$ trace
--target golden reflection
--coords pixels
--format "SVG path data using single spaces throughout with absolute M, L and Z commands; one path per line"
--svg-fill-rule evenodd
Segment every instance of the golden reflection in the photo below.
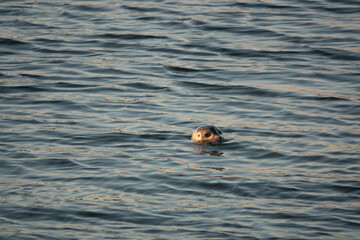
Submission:
M 358 29 L 358 24 L 360 20 L 360 18 L 356 18 L 352 17 L 353 18 L 348 18 L 347 21 L 343 21 L 343 18 L 341 18 L 341 21 L 327 18 L 324 19 L 320 18 L 313 18 L 313 21 L 317 23 L 322 25 L 331 26 L 331 28 L 335 28 L 338 27 L 343 28 L 347 28 Z M 332 37 L 333 36 L 337 36 L 337 34 L 335 32 L 333 35 L 327 34 L 322 33 L 320 36 L 328 36 Z M 344 16 L 346 16 L 345 14 Z
M 260 88 L 264 88 L 274 90 L 292 91 L 297 92 L 303 92 L 309 95 L 317 97 L 323 97 L 336 98 L 340 98 L 352 100 L 356 100 L 354 95 L 352 94 L 354 93 L 348 93 L 352 95 L 344 95 L 325 93 L 325 91 L 321 90 L 312 89 L 304 88 L 298 86 L 290 85 L 254 85 L 254 87 Z
M 205 150 L 209 147 L 207 146 L 203 146 L 201 147 L 192 151 L 200 153 L 206 153 L 212 156 L 221 156 L 223 153 L 215 151 L 209 151 Z
M 292 180 L 293 181 L 301 181 L 305 180 L 309 182 L 318 182 L 341 181 L 360 181 L 360 178 L 341 174 L 333 174 L 329 173 L 334 169 L 328 168 L 316 170 L 315 168 L 310 172 L 289 172 L 286 168 L 282 169 L 278 167 L 269 167 L 267 168 L 251 168 L 246 171 L 256 173 L 256 179 L 262 179 L 270 181 L 276 181 L 280 182 Z

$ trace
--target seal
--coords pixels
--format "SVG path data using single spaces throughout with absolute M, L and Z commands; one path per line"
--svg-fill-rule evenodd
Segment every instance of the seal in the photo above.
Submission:
M 203 144 L 218 144 L 224 142 L 225 142 L 225 138 L 223 136 L 222 131 L 218 128 L 214 126 L 206 125 L 202 126 L 200 126 L 195 129 L 191 137 L 192 141 Z

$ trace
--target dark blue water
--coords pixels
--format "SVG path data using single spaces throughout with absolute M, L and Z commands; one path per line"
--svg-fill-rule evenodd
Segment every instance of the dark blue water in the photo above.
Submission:
M 360 115 L 360 2 L 323 0 L 305 1 L 222 1 L 218 0 L 166 1 L 62 1 L 8 0 L 0 3 L 0 239 L 313 239 L 358 239 L 360 232 Z M 229 141 L 219 145 L 204 146 L 190 142 L 192 130 L 203 124 L 212 124 L 220 127 Z

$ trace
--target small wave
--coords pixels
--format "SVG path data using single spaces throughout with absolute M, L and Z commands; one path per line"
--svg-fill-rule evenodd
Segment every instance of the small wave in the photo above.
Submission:
M 63 7 L 66 9 L 74 11 L 73 10 L 81 11 L 86 13 L 93 12 L 109 12 L 113 10 L 112 8 L 103 6 L 103 5 L 90 4 L 84 5 L 76 5 L 73 3 L 68 5 L 68 4 Z
M 25 164 L 28 168 L 31 168 L 43 171 L 53 170 L 70 169 L 77 169 L 77 167 L 81 167 L 81 165 L 80 165 L 74 161 L 67 158 L 48 158 L 44 159 L 39 159 L 27 161 Z
M 22 41 L 14 39 L 2 38 L 0 38 L 0 45 L 30 45 L 29 43 Z
M 172 71 L 181 72 L 196 72 L 200 71 L 200 70 L 188 67 L 184 67 L 172 66 L 166 66 L 166 68 Z
M 222 93 L 220 94 L 239 95 L 252 95 L 262 97 L 281 97 L 282 94 L 279 92 L 271 91 L 267 89 L 263 89 L 255 87 L 243 85 L 235 85 L 213 84 L 200 82 L 196 82 L 182 81 L 181 80 L 180 85 L 185 86 L 191 89 L 193 88 L 197 90 L 201 90 L 203 92 L 209 92 L 207 91 Z
M 47 88 L 36 86 L 32 86 L 28 85 L 30 86 L 2 86 L 0 89 L 0 93 L 5 93 L 3 94 L 10 93 L 29 92 L 42 92 L 50 90 Z
M 360 60 L 360 56 L 358 53 L 354 52 L 350 52 L 345 50 L 332 48 L 318 48 L 312 50 L 314 54 L 319 54 L 323 56 L 331 58 L 337 60 L 354 61 L 358 61 Z
M 116 34 L 112 33 L 106 33 L 108 34 L 93 35 L 92 37 L 103 39 L 106 38 L 124 40 L 134 40 L 151 39 L 168 39 L 168 37 L 164 36 L 150 35 L 139 33 Z

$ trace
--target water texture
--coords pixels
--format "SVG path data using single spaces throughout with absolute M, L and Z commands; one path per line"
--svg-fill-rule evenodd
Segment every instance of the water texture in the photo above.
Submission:
M 360 239 L 360 150 L 359 145 L 360 93 L 360 2 L 324 0 L 300 1 L 265 0 L 261 1 L 210 0 L 160 1 L 75 1 L 7 0 L 0 3 L 0 239 L 274 239 Z M 202 124 L 212 124 L 221 128 L 228 141 L 223 144 L 206 146 L 190 142 L 192 130 Z

